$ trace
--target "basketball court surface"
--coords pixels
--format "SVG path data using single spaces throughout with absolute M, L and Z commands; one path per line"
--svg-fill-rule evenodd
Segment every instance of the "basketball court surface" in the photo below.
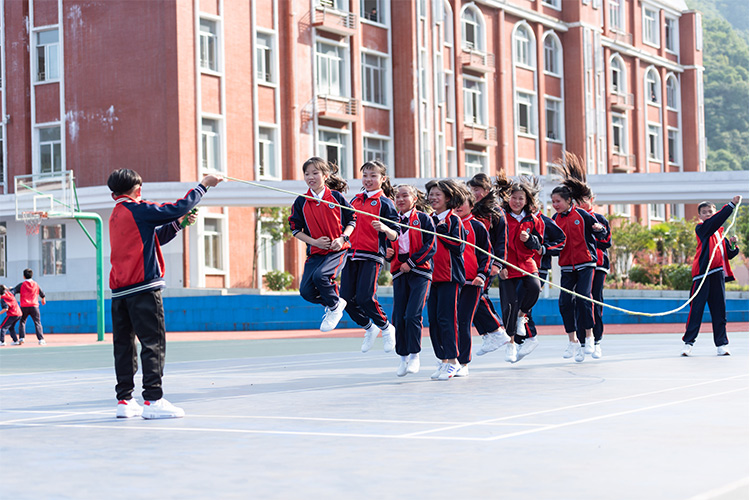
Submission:
M 717 357 L 710 333 L 701 333 L 690 358 L 680 357 L 680 333 L 651 333 L 648 325 L 632 325 L 634 334 L 604 336 L 604 358 L 577 363 L 560 357 L 568 339 L 559 334 L 540 336 L 540 348 L 517 364 L 505 363 L 502 350 L 472 359 L 469 377 L 444 381 L 429 380 L 435 363 L 428 337 L 423 340 L 421 373 L 396 378 L 397 356 L 383 353 L 380 338 L 370 353 L 360 353 L 360 337 L 211 340 L 168 340 L 164 396 L 187 411 L 186 418 L 170 420 L 116 419 L 111 342 L 68 345 L 54 343 L 63 334 L 49 335 L 48 345 L 0 348 L 0 450 L 5 470 L 0 486 L 0 497 L 9 499 L 230 498 L 286 499 L 301 498 L 357 499 L 362 498 L 466 499 L 481 498 L 532 499 L 747 499 L 749 462 L 748 333 L 746 324 L 730 330 L 731 357 Z M 139 389 L 134 395 L 142 403 Z

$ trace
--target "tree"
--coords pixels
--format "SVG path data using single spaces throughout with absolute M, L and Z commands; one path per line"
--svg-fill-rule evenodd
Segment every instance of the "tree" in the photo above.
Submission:
M 640 221 L 634 222 L 620 216 L 615 215 L 610 217 L 612 240 L 612 246 L 610 249 L 610 259 L 614 266 L 615 273 L 618 278 L 627 277 L 629 272 L 633 265 L 633 259 L 636 254 L 644 250 L 653 250 L 656 246 L 650 230 L 642 225 Z

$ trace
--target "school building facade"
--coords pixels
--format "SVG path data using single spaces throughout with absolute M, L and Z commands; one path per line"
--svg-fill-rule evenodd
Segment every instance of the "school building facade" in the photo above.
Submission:
M 13 218 L 14 176 L 73 170 L 82 196 L 81 209 L 99 212 L 106 221 L 112 208 L 105 182 L 113 168 L 134 168 L 144 177 L 144 197 L 157 201 L 213 171 L 244 180 L 300 181 L 302 163 L 313 154 L 337 162 L 345 179 L 359 178 L 358 166 L 372 158 L 384 160 L 395 178 L 469 177 L 478 172 L 544 175 L 565 149 L 583 157 L 589 174 L 614 174 L 705 171 L 703 112 L 701 15 L 679 0 L 171 0 L 154 2 L 54 0 L 0 0 L 1 126 L 0 210 L 1 278 L 12 285 L 24 267 L 34 267 L 45 291 L 93 290 L 93 250 L 75 221 L 56 219 L 44 221 L 39 235 L 25 236 L 24 225 Z M 272 243 L 267 219 L 248 198 L 246 206 L 222 206 L 219 187 L 209 206 L 202 209 L 198 223 L 164 248 L 169 287 L 258 288 L 266 271 L 283 268 L 299 276 L 305 256 L 300 242 Z M 648 222 L 685 214 L 681 205 L 609 205 L 608 210 Z

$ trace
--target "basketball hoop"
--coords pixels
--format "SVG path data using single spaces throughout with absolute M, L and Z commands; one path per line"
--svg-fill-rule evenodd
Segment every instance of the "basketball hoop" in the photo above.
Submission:
M 47 218 L 48 216 L 47 212 L 43 211 L 25 211 L 21 213 L 21 219 L 24 223 L 26 227 L 26 232 L 27 236 L 40 233 L 39 231 L 42 220 Z

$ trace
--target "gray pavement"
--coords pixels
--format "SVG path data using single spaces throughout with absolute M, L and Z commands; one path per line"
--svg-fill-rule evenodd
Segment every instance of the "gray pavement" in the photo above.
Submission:
M 748 499 L 749 459 L 748 332 L 730 333 L 732 357 L 717 357 L 709 335 L 700 335 L 692 358 L 680 358 L 680 335 L 662 334 L 613 335 L 605 338 L 603 359 L 578 363 L 560 358 L 567 340 L 561 336 L 542 336 L 538 350 L 515 366 L 504 362 L 501 352 L 473 358 L 470 377 L 442 382 L 429 380 L 435 362 L 429 342 L 425 342 L 420 374 L 396 378 L 397 357 L 378 351 L 359 353 L 360 339 L 261 340 L 169 343 L 165 385 L 167 398 L 187 411 L 185 419 L 155 421 L 115 419 L 114 381 L 110 344 L 0 350 L 0 453 L 6 470 L 0 483 L 0 497 L 17 499 L 224 498 L 326 498 L 695 499 Z

